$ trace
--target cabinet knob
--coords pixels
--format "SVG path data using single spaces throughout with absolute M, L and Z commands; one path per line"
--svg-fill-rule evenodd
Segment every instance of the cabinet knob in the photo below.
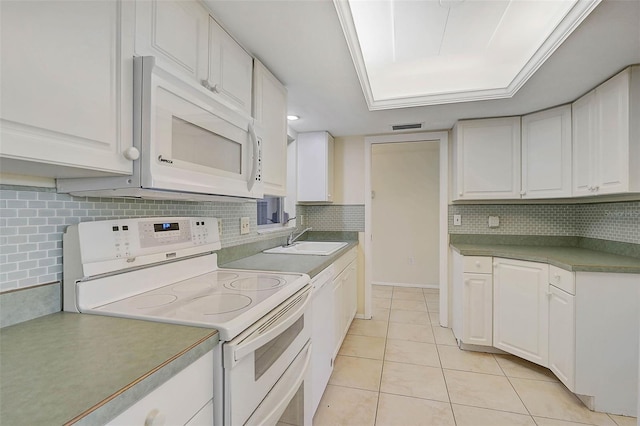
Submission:
M 462 194 L 464 193 L 460 192 L 457 194 L 461 197 L 464 195 Z
M 149 412 L 145 419 L 144 426 L 164 426 L 166 421 L 166 416 L 157 409 L 153 409 L 153 410 Z
M 599 189 L 599 185 L 598 187 L 597 185 L 593 187 L 593 191 L 597 192 Z
M 524 190 L 520 192 L 521 197 L 522 196 L 526 195 L 526 191 Z
M 475 264 L 477 267 L 480 267 L 481 264 L 480 261 L 476 261 Z
M 137 160 L 140 156 L 140 152 L 137 148 L 133 147 L 129 147 L 122 153 L 124 157 L 128 160 Z
M 469 284 L 470 280 L 469 279 L 465 279 L 464 282 L 465 284 Z
M 561 278 L 559 274 L 555 274 L 554 277 L 555 280 L 560 281 L 560 277 Z

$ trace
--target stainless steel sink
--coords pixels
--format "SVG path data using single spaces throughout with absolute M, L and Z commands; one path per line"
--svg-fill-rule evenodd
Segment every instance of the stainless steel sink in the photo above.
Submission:
M 263 251 L 264 253 L 277 254 L 288 254 L 311 255 L 320 255 L 324 256 L 332 254 L 349 244 L 345 242 L 306 241 L 301 241 L 289 246 L 280 246 Z

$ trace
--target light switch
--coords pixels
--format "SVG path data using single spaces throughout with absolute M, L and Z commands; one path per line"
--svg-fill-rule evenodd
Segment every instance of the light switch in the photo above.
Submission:
M 497 216 L 489 216 L 488 223 L 488 227 L 491 228 L 495 228 L 499 227 L 499 217 Z

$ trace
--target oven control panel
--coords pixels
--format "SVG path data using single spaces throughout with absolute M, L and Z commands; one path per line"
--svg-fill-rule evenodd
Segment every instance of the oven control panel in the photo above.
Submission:
M 144 218 L 124 219 L 79 223 L 77 230 L 69 229 L 67 233 L 77 234 L 77 242 L 82 264 L 101 263 L 109 270 L 134 266 L 180 257 L 213 251 L 221 248 L 218 226 L 218 219 L 197 217 L 158 217 L 156 218 Z M 106 266 L 115 262 L 114 266 Z

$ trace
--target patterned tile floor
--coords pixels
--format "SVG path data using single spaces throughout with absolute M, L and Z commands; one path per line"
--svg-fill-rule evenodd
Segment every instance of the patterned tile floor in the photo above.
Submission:
M 556 379 L 549 370 L 512 356 L 471 352 L 459 350 L 451 330 L 438 325 L 438 290 L 398 287 L 374 286 L 373 295 L 374 312 L 372 320 L 354 320 L 337 357 L 333 373 L 313 420 L 314 426 L 335 425 L 361 426 L 370 425 L 427 426 L 446 425 L 469 426 L 565 426 L 585 424 L 607 426 L 636 426 L 636 418 L 611 415 L 590 411 Z

